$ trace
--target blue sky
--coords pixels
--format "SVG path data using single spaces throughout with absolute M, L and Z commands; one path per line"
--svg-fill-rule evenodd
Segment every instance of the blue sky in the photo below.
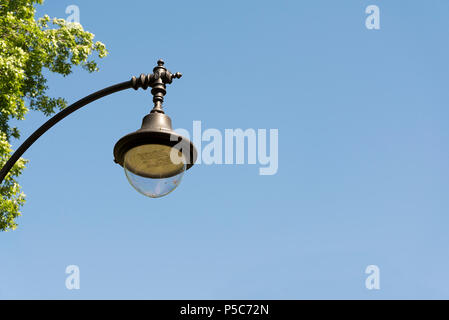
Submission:
M 279 129 L 279 170 L 275 176 L 260 176 L 258 165 L 198 165 L 187 172 L 179 188 L 164 198 L 152 199 L 141 196 L 128 184 L 122 168 L 113 163 L 112 148 L 121 136 L 137 129 L 152 105 L 149 91 L 128 90 L 97 101 L 64 120 L 46 134 L 24 155 L 30 162 L 20 181 L 28 198 L 17 231 L 0 234 L 0 298 L 115 299 L 335 299 L 449 298 L 449 196 L 448 108 L 449 4 L 446 0 L 422 1 L 204 1 L 130 1 L 125 4 L 108 1 L 46 1 L 37 14 L 66 18 L 65 8 L 72 4 L 79 5 L 81 24 L 107 46 L 111 54 L 100 62 L 100 72 L 91 75 L 77 68 L 69 78 L 49 74 L 50 93 L 72 102 L 96 90 L 152 70 L 158 58 L 163 58 L 171 71 L 185 74 L 168 88 L 165 106 L 176 128 L 192 129 L 192 120 L 201 120 L 203 128 Z M 380 290 L 366 290 L 364 270 L 369 264 L 380 267 Z M 381 30 L 367 30 L 365 8 L 369 5 L 379 5 Z M 65 268 L 69 265 L 79 265 L 81 290 L 67 290 Z M 25 138 L 46 120 L 45 116 L 32 112 L 20 127 Z

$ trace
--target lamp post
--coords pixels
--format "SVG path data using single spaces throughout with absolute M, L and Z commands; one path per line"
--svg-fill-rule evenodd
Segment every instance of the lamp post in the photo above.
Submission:
M 115 162 L 124 168 L 126 176 L 131 185 L 140 193 L 153 198 L 161 197 L 173 191 L 179 184 L 185 171 L 191 168 L 196 161 L 197 153 L 195 146 L 188 139 L 177 134 L 172 128 L 171 119 L 163 112 L 163 102 L 166 91 L 166 85 L 172 83 L 173 79 L 181 79 L 182 73 L 172 73 L 164 67 L 164 60 L 159 60 L 152 74 L 142 74 L 138 77 L 132 77 L 131 80 L 116 84 L 93 93 L 79 100 L 58 113 L 51 118 L 40 127 L 23 142 L 0 171 L 0 183 L 2 182 L 15 163 L 32 144 L 49 129 L 61 120 L 70 114 L 88 104 L 103 97 L 119 91 L 132 88 L 136 90 L 151 88 L 154 106 L 150 113 L 144 117 L 140 129 L 121 138 L 115 145 L 113 152 Z

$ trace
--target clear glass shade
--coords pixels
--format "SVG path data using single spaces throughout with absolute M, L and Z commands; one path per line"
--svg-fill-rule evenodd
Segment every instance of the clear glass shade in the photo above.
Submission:
M 146 196 L 156 198 L 166 195 L 175 189 L 180 183 L 186 169 L 186 162 L 182 152 L 169 146 L 154 144 L 149 144 L 132 148 L 125 154 L 124 163 L 124 168 L 126 176 L 131 185 L 139 192 Z

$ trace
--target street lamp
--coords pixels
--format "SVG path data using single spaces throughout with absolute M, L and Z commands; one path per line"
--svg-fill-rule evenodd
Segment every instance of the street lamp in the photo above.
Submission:
M 154 106 L 150 113 L 143 118 L 142 125 L 140 129 L 123 137 L 116 143 L 113 151 L 114 161 L 124 168 L 127 179 L 136 190 L 146 196 L 156 198 L 166 195 L 175 189 L 179 184 L 186 170 L 190 169 L 196 161 L 197 155 L 196 149 L 192 142 L 173 131 L 171 121 L 162 109 L 163 100 L 166 93 L 166 84 L 171 84 L 173 80 L 181 78 L 182 74 L 178 73 L 173 74 L 164 67 L 164 60 L 159 60 L 152 74 L 143 74 L 128 81 L 111 86 L 96 92 L 74 103 L 52 117 L 32 134 L 15 152 L 0 171 L 0 183 L 2 182 L 15 163 L 32 144 L 44 133 L 58 122 L 73 112 L 98 99 L 116 92 L 132 88 L 136 90 L 151 87 Z

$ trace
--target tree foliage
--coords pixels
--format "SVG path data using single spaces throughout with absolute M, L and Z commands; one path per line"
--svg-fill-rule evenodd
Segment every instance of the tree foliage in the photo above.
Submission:
M 12 119 L 23 120 L 30 109 L 41 112 L 49 116 L 68 105 L 62 97 L 51 97 L 46 94 L 48 87 L 44 74 L 45 70 L 65 76 L 70 75 L 73 66 L 81 66 L 89 72 L 98 71 L 97 63 L 92 58 L 95 52 L 101 59 L 108 54 L 104 44 L 100 42 L 94 42 L 94 35 L 86 30 L 78 23 L 68 23 L 63 19 L 51 18 L 46 15 L 39 19 L 35 18 L 36 5 L 42 4 L 44 0 L 0 0 L 0 168 L 4 165 L 12 153 L 10 140 L 20 138 L 20 133 L 17 127 L 9 125 Z M 21 158 L 9 173 L 0 187 L 0 231 L 14 230 L 17 226 L 16 219 L 20 214 L 20 207 L 25 203 L 25 197 L 17 180 L 25 167 L 27 160 Z

